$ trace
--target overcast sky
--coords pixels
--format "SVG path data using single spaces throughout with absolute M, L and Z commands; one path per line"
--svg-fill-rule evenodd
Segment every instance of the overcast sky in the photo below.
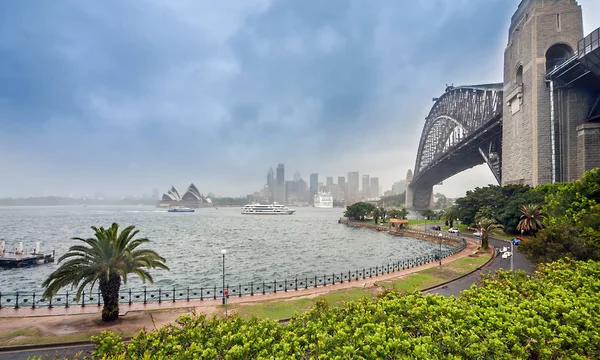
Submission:
M 182 189 L 193 181 L 204 194 L 210 191 L 220 195 L 243 195 L 262 188 L 268 168 L 284 162 L 288 180 L 297 169 L 307 181 L 311 172 L 337 177 L 353 170 L 379 177 L 383 189 L 390 188 L 393 182 L 404 178 L 407 170 L 413 167 L 425 116 L 447 84 L 476 84 L 502 81 L 502 63 L 509 22 L 519 0 L 343 1 L 242 0 L 218 1 L 182 0 L 112 0 L 108 1 L 2 1 L 0 9 L 0 196 L 91 195 L 98 191 L 111 195 L 151 193 L 154 188 L 165 192 L 172 183 Z M 435 190 L 459 197 L 467 189 L 495 182 L 490 170 L 482 166 L 457 175 Z M 600 0 L 578 0 L 583 7 L 586 34 L 600 25 Z

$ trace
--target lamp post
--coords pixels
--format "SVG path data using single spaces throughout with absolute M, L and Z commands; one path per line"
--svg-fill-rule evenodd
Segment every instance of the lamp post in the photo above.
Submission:
M 439 262 L 440 268 L 442 265 L 442 237 L 443 237 L 442 233 L 439 233 L 440 242 L 439 243 L 440 247 L 439 252 Z
M 225 254 L 227 253 L 226 249 L 222 249 L 224 250 L 221 250 L 222 258 L 223 271 L 222 280 L 222 304 L 224 305 L 226 304 L 225 289 Z

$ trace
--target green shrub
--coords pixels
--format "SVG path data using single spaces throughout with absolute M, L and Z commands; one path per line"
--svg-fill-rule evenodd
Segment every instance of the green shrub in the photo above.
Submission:
M 287 325 L 280 325 L 274 321 L 254 319 L 247 321 L 237 317 L 221 320 L 194 314 L 180 317 L 178 323 L 148 332 L 142 331 L 126 346 L 121 347 L 109 332 L 97 339 L 96 357 L 137 359 L 262 359 L 272 358 L 287 359 L 329 358 L 342 359 L 412 358 L 435 359 L 467 358 L 478 359 L 546 359 L 559 357 L 581 359 L 600 358 L 600 263 L 592 261 L 572 261 L 567 259 L 541 266 L 536 277 L 527 277 L 524 272 L 511 273 L 501 271 L 492 276 L 482 278 L 480 286 L 473 286 L 458 298 L 433 295 L 387 293 L 378 299 L 366 299 L 346 303 L 344 308 L 329 307 L 326 302 L 320 302 L 308 312 L 297 316 Z

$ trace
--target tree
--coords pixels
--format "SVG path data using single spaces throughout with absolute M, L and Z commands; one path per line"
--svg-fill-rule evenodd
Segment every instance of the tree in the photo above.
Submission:
M 539 230 L 543 228 L 543 224 L 542 223 L 544 216 L 541 212 L 540 206 L 536 204 L 529 204 L 525 205 L 522 205 L 521 212 L 520 220 L 516 230 L 522 231 L 521 230 L 525 231 L 529 233 L 533 233 L 534 237 Z
M 487 206 L 482 206 L 477 212 L 475 216 L 475 219 L 476 221 L 481 218 L 485 218 L 494 219 L 495 217 L 494 211 L 493 211 L 491 207 L 486 205 Z
M 119 313 L 119 291 L 122 279 L 126 284 L 128 274 L 137 274 L 143 282 L 147 280 L 152 284 L 153 278 L 147 270 L 153 268 L 160 268 L 169 270 L 165 263 L 165 259 L 158 255 L 155 251 L 147 249 L 137 249 L 141 245 L 150 241 L 146 238 L 135 238 L 139 231 L 133 226 L 128 226 L 119 233 L 119 226 L 116 222 L 109 228 L 91 226 L 95 233 L 93 237 L 85 239 L 76 237 L 72 239 L 87 244 L 71 246 L 68 252 L 59 258 L 58 264 L 67 260 L 44 281 L 43 285 L 46 289 L 43 296 L 48 299 L 56 295 L 61 288 L 70 285 L 72 289 L 77 288 L 76 300 L 79 300 L 86 286 L 91 284 L 91 289 L 98 281 L 104 304 L 102 312 L 102 320 L 106 322 L 117 320 Z
M 456 206 L 452 206 L 447 208 L 446 208 L 444 212 L 443 217 L 448 223 L 449 227 L 453 227 L 454 221 L 458 219 L 458 210 Z
M 596 168 L 585 173 L 580 180 L 567 183 L 558 183 L 542 186 L 542 192 L 546 194 L 546 202 L 541 211 L 545 216 L 543 229 L 539 231 L 536 237 L 527 240 L 521 250 L 534 262 L 544 262 L 557 260 L 565 257 L 569 257 L 579 260 L 600 260 L 600 168 Z
M 358 202 L 353 204 L 346 207 L 346 211 L 344 213 L 344 217 L 355 220 L 365 220 L 365 217 L 371 215 L 375 207 L 374 205 L 369 203 L 363 202 Z
M 421 215 L 427 219 L 427 220 L 431 220 L 431 218 L 435 216 L 435 212 L 429 209 L 421 211 Z
M 481 234 L 482 245 L 482 249 L 488 249 L 488 239 L 489 235 L 493 230 L 498 229 L 502 229 L 503 225 L 499 224 L 496 220 L 483 217 L 478 219 L 477 226 L 478 230 Z
M 382 215 L 382 213 L 379 207 L 374 207 L 372 211 L 371 210 L 371 214 L 374 220 L 375 224 L 379 223 L 378 222 L 378 220 Z
M 389 218 L 402 219 L 406 219 L 406 218 L 408 214 L 408 210 L 405 208 L 400 208 L 402 209 L 397 209 L 389 210 L 388 213 Z
M 379 208 L 380 216 L 382 223 L 385 223 L 387 218 L 387 211 L 383 206 Z
M 435 208 L 438 209 L 445 209 L 448 205 L 448 200 L 446 196 L 444 194 L 440 193 L 436 193 L 434 196 L 436 200 L 435 201 Z

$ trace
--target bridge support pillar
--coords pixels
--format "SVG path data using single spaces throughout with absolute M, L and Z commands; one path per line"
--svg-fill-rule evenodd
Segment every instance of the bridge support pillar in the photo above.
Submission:
M 407 208 L 414 210 L 424 210 L 432 208 L 433 185 L 420 185 L 414 184 L 407 187 L 406 200 Z M 408 192 L 408 188 L 412 189 Z

